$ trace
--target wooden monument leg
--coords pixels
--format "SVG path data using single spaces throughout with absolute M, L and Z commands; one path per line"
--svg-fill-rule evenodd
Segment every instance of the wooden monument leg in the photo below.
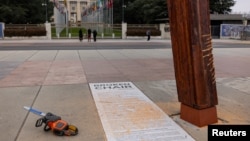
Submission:
M 210 21 L 209 4 L 209 0 L 167 0 L 168 5 L 168 9 L 170 20 L 170 25 L 172 45 L 173 56 L 176 80 L 178 95 L 178 99 L 181 104 L 181 118 L 199 127 L 218 122 L 217 121 L 217 117 L 216 106 L 218 103 L 213 59 L 211 38 L 210 29 Z

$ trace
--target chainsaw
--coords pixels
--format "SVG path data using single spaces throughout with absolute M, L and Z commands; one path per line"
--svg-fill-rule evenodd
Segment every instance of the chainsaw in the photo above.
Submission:
M 78 129 L 77 127 L 73 125 L 69 125 L 66 121 L 62 120 L 61 117 L 49 112 L 47 113 L 42 112 L 36 109 L 30 107 L 24 106 L 24 109 L 28 110 L 28 111 L 40 116 L 43 116 L 37 120 L 35 126 L 36 127 L 40 127 L 44 124 L 45 124 L 44 129 L 46 132 L 51 130 L 55 135 L 62 136 L 74 136 L 78 134 Z

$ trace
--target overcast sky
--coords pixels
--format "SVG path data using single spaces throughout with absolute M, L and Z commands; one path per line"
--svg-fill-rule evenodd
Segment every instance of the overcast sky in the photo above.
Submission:
M 235 13 L 235 12 L 240 13 L 249 13 L 250 15 L 250 1 L 248 0 L 233 0 L 236 1 L 236 5 L 235 3 L 234 7 L 232 7 L 232 12 Z

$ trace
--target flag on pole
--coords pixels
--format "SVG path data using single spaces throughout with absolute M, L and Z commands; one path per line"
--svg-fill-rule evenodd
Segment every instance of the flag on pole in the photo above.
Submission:
M 64 4 L 67 9 L 67 0 L 64 0 Z
M 99 11 L 102 7 L 102 2 L 103 1 L 99 0 L 97 2 L 97 8 Z
M 54 4 L 54 8 L 55 6 L 58 10 L 59 4 L 58 0 L 54 0 L 53 2 Z
M 113 2 L 113 0 L 108 0 L 108 8 L 112 8 Z
M 109 0 L 106 0 L 105 7 L 108 8 L 109 8 Z

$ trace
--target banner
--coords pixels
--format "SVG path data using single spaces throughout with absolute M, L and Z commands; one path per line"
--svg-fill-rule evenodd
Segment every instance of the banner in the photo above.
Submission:
M 4 38 L 4 23 L 0 23 L 0 38 Z
M 66 6 L 67 4 L 66 5 L 67 1 L 65 0 L 64 1 L 63 3 L 65 4 L 59 4 L 61 3 L 57 0 L 53 0 L 54 6 L 55 7 L 56 7 L 61 14 L 65 14 L 67 10 L 66 11 Z
M 250 26 L 246 26 L 238 24 L 221 24 L 221 29 L 220 38 L 229 38 L 240 39 L 241 35 L 241 33 L 244 31 L 248 31 L 246 32 L 250 31 Z
M 194 141 L 194 139 L 171 118 L 165 113 L 153 102 L 140 90 L 131 82 L 111 82 L 109 83 L 91 83 L 89 84 L 97 109 L 99 115 L 104 129 L 107 141 L 169 141 Z

